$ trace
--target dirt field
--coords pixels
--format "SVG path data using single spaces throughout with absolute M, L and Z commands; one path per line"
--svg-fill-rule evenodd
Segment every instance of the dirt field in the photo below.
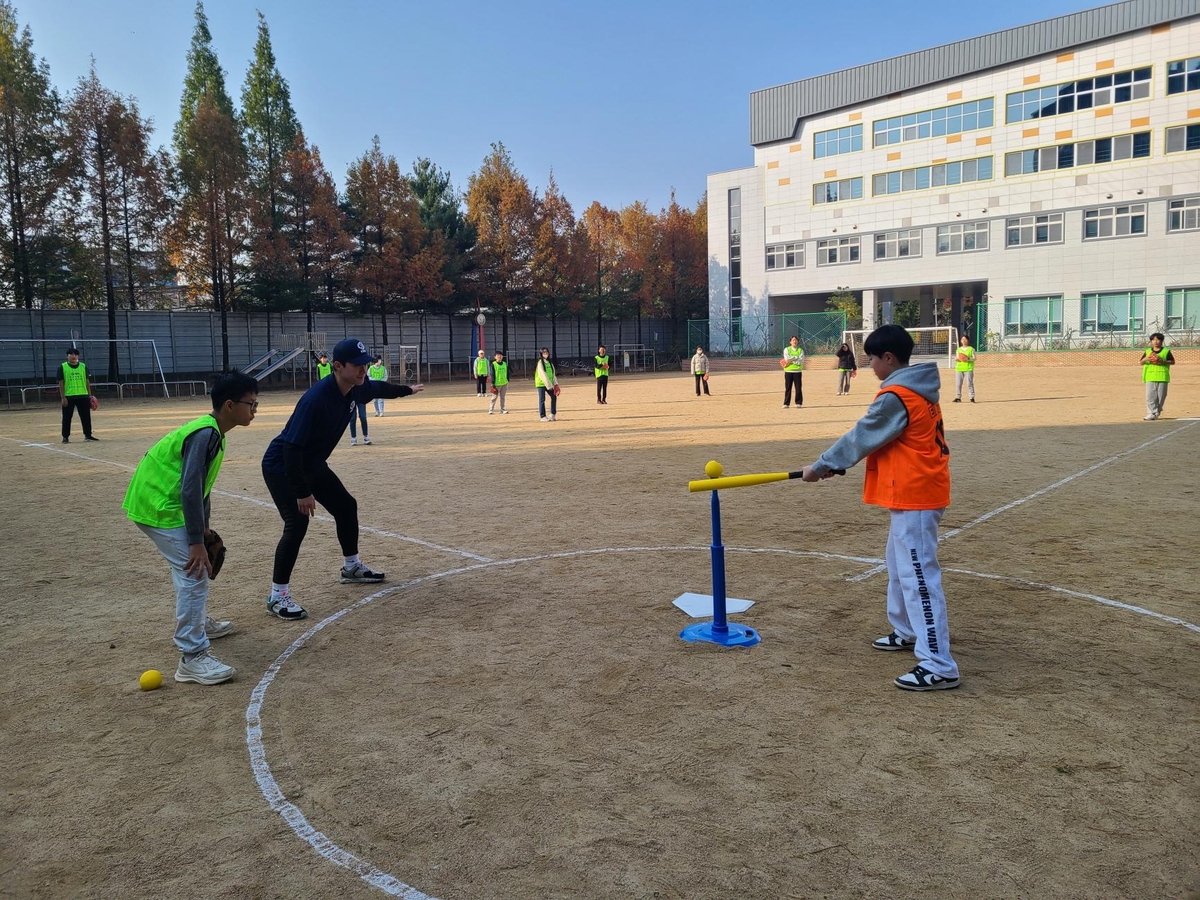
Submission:
M 868 370 L 839 398 L 833 372 L 806 372 L 804 409 L 781 409 L 779 373 L 714 374 L 712 399 L 695 399 L 688 375 L 613 379 L 605 408 L 584 379 L 566 384 L 557 423 L 539 423 L 532 387 L 514 384 L 508 416 L 487 416 L 470 383 L 440 384 L 370 420 L 373 446 L 339 447 L 330 463 L 359 499 L 365 561 L 390 573 L 383 590 L 337 584 L 339 553 L 331 521 L 313 523 L 291 585 L 311 618 L 283 623 L 263 609 L 280 522 L 258 471 L 263 450 L 284 424 L 297 395 L 266 393 L 254 425 L 231 432 L 212 519 L 232 548 L 209 608 L 238 626 L 213 649 L 240 674 L 217 688 L 174 683 L 173 593 L 167 567 L 119 509 L 131 469 L 155 439 L 203 410 L 202 402 L 107 402 L 94 418 L 100 443 L 60 445 L 57 407 L 0 414 L 3 592 L 0 596 L 4 763 L 0 770 L 0 896 L 19 898 L 441 898 L 630 898 L 642 900 L 986 898 L 1160 900 L 1200 897 L 1200 788 L 1197 777 L 1200 639 L 1196 561 L 1199 529 L 1200 369 L 1177 366 L 1163 420 L 1145 423 L 1138 368 L 977 371 L 978 404 L 943 403 L 955 491 L 940 552 L 962 685 L 957 691 L 910 695 L 890 685 L 913 659 L 868 648 L 886 629 L 883 574 L 852 582 L 884 552 L 887 514 L 860 504 L 862 469 L 817 486 L 791 481 L 722 494 L 729 595 L 758 601 L 737 619 L 762 631 L 760 646 L 725 651 L 677 639 L 688 619 L 669 602 L 685 590 L 710 590 L 708 496 L 684 491 L 712 457 L 730 474 L 800 468 L 854 422 L 875 390 Z M 154 667 L 168 677 L 161 691 L 139 692 L 137 675 Z

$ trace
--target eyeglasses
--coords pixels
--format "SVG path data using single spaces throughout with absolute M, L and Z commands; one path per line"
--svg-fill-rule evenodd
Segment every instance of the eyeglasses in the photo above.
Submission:
M 237 400 L 233 402 L 250 406 L 252 411 L 256 411 L 259 407 L 259 401 L 251 401 Z

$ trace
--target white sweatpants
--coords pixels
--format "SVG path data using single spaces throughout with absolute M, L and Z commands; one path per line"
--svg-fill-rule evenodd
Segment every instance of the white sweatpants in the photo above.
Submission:
M 956 398 L 961 398 L 964 381 L 966 382 L 968 389 L 970 398 L 974 400 L 975 394 L 973 379 L 973 370 L 969 371 L 956 371 Z
M 890 510 L 890 524 L 886 555 L 888 572 L 887 613 L 892 628 L 902 638 L 915 641 L 914 653 L 920 665 L 939 676 L 947 678 L 959 678 L 959 670 L 950 653 L 950 639 L 945 598 L 942 588 L 941 571 L 937 556 L 938 526 L 945 509 L 932 510 Z

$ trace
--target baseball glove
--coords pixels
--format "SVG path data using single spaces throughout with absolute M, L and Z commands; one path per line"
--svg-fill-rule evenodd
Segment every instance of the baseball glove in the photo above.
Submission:
M 91 396 L 89 399 L 89 404 L 92 411 L 99 409 L 99 402 L 97 397 Z
M 204 541 L 210 564 L 211 570 L 210 578 L 215 578 L 222 568 L 226 554 L 226 548 L 223 541 L 217 532 L 211 530 L 205 533 Z
M 493 395 L 497 395 L 499 394 L 498 387 L 495 386 L 491 387 L 490 392 Z
M 560 396 L 561 392 L 561 387 L 556 383 L 553 387 L 553 393 L 555 397 Z

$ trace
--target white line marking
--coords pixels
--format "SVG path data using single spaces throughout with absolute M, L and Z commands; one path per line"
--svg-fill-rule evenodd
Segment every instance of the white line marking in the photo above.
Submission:
M 426 541 L 397 533 L 360 525 L 359 531 L 405 542 L 483 562 L 493 561 L 488 557 Z M 63 449 L 55 445 L 23 442 L 12 438 L 4 439 L 18 443 L 25 447 L 45 449 L 93 462 L 102 463 L 132 472 L 136 467 Z M 266 501 L 252 497 L 220 490 L 212 490 L 212 494 L 245 502 L 275 511 L 276 507 L 273 501 Z M 314 520 L 324 522 L 335 522 L 332 517 L 324 515 L 313 515 Z
M 296 835 L 325 859 L 353 873 L 366 883 L 389 895 L 407 900 L 436 900 L 430 896 L 341 847 L 309 823 L 303 811 L 287 799 L 271 771 L 263 739 L 262 709 L 267 691 L 284 665 L 314 636 L 351 612 L 385 597 L 426 582 L 490 568 L 557 559 L 623 552 L 709 552 L 707 546 L 665 546 L 612 548 L 566 551 L 474 564 L 415 578 L 374 593 L 326 617 L 303 633 L 274 660 L 252 692 L 246 712 L 246 739 L 252 770 L 259 788 L 271 809 L 279 814 Z M 1199 633 L 1199 625 L 1139 607 L 1095 595 L 1013 577 L 981 573 L 955 568 L 942 571 L 1047 590 L 1143 615 Z M 725 548 L 734 552 L 778 554 L 860 562 L 875 561 L 870 558 L 823 552 L 765 548 Z
M 1156 443 L 1194 426 L 1189 424 L 1174 429 L 1127 450 L 1107 458 L 1024 497 L 987 512 L 964 525 L 939 535 L 939 544 L 989 520 L 994 517 L 1044 495 L 1100 468 L 1138 452 Z M 886 570 L 886 563 L 846 579 L 850 583 L 860 582 Z

